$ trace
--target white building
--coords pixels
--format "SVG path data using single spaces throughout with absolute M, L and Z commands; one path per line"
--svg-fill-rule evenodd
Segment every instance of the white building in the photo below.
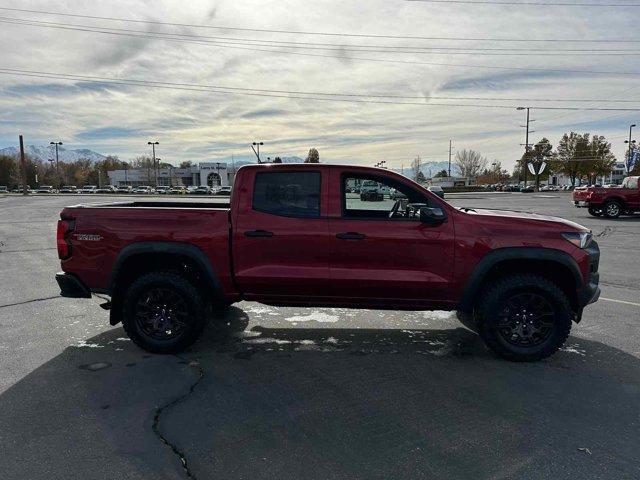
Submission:
M 157 169 L 157 173 L 155 169 L 125 169 L 109 171 L 108 173 L 110 185 L 117 186 L 129 185 L 134 186 L 148 185 L 151 186 L 159 185 L 166 186 L 226 186 L 230 185 L 229 174 L 226 163 L 216 162 L 203 162 L 198 165 L 195 165 L 188 168 L 173 168 L 175 167 Z

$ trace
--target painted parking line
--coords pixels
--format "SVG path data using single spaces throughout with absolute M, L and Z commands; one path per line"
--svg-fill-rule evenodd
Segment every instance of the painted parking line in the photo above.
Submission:
M 626 301 L 614 299 L 604 297 L 600 297 L 600 300 L 608 301 L 612 302 L 617 303 L 628 305 L 636 306 L 640 307 L 640 303 L 638 303 Z

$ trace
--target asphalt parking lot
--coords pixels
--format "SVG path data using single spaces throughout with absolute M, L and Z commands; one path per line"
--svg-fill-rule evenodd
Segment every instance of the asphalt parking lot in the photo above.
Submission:
M 640 478 L 640 218 L 596 219 L 570 205 L 568 192 L 543 194 L 467 194 L 448 197 L 453 205 L 524 210 L 561 216 L 592 228 L 601 248 L 602 300 L 588 308 L 563 350 L 551 358 L 535 364 L 514 364 L 495 358 L 472 333 L 462 327 L 449 312 L 405 312 L 278 308 L 245 302 L 232 307 L 222 328 L 208 327 L 204 339 L 182 356 L 152 356 L 132 345 L 120 327 L 111 327 L 100 300 L 61 299 L 53 276 L 59 268 L 55 246 L 55 223 L 61 207 L 80 201 L 76 196 L 0 196 L 0 445 L 3 479 L 174 479 L 191 478 L 257 479 L 454 478 L 487 479 Z

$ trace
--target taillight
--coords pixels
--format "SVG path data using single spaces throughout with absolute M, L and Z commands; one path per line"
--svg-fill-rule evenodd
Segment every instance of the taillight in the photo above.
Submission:
M 68 239 L 68 235 L 73 229 L 73 222 L 68 220 L 59 220 L 57 226 L 57 233 L 56 237 L 57 241 L 57 247 L 59 259 L 64 260 L 70 257 L 71 253 L 71 245 Z

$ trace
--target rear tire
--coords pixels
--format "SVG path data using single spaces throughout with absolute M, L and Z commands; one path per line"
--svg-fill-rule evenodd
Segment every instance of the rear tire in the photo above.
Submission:
M 122 322 L 124 329 L 132 341 L 141 348 L 152 353 L 165 354 L 179 353 L 194 343 L 200 336 L 206 322 L 206 305 L 197 289 L 183 276 L 170 272 L 152 272 L 141 276 L 132 283 L 124 294 Z
M 608 200 L 604 205 L 603 211 L 606 217 L 609 218 L 614 219 L 619 217 L 623 210 L 622 205 L 618 201 L 614 200 Z
M 494 282 L 482 294 L 478 309 L 478 332 L 488 347 L 501 357 L 513 361 L 527 362 L 541 360 L 555 353 L 565 342 L 570 332 L 573 315 L 567 296 L 557 285 L 541 276 L 529 274 L 519 274 L 505 277 Z

